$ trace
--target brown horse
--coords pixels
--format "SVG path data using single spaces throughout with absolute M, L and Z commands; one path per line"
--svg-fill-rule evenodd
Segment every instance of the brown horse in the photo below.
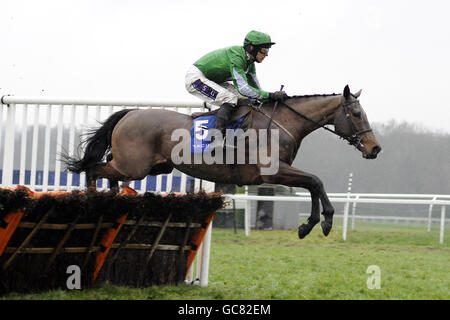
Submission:
M 305 188 L 310 192 L 312 201 L 311 214 L 307 222 L 299 227 L 298 234 L 300 238 L 304 238 L 320 220 L 320 203 L 322 203 L 324 220 L 321 224 L 323 234 L 328 235 L 332 227 L 334 209 L 327 196 L 322 182 L 317 176 L 300 170 L 291 166 L 303 138 L 315 130 L 321 127 L 338 135 L 360 150 L 365 159 L 375 159 L 381 148 L 372 131 L 366 115 L 358 100 L 361 91 L 355 94 L 351 93 L 347 85 L 342 94 L 302 96 L 291 97 L 283 102 L 266 101 L 260 107 L 249 112 L 249 107 L 239 109 L 235 113 L 247 114 L 249 127 L 259 133 L 277 133 L 278 140 L 267 143 L 266 152 L 277 150 L 277 172 L 265 175 L 262 170 L 268 168 L 268 164 L 262 162 L 259 157 L 256 162 L 249 162 L 250 153 L 256 148 L 262 148 L 260 144 L 252 144 L 246 138 L 245 163 L 213 163 L 185 161 L 181 163 L 173 160 L 173 150 L 178 149 L 185 153 L 191 150 L 187 142 L 174 139 L 173 133 L 178 129 L 184 129 L 187 133 L 193 127 L 193 116 L 172 111 L 157 109 L 128 109 L 117 112 L 109 117 L 87 140 L 84 155 L 81 159 L 69 158 L 65 160 L 69 170 L 77 173 L 86 172 L 89 189 L 95 189 L 97 178 L 108 178 L 112 188 L 118 188 L 118 181 L 140 180 L 147 176 L 169 173 L 175 168 L 191 176 L 220 183 L 244 185 L 257 185 L 266 183 Z M 328 129 L 325 125 L 334 125 L 335 130 Z M 187 158 L 192 160 L 195 156 L 191 153 Z M 242 156 L 242 151 L 238 150 L 236 154 Z M 256 136 L 260 142 L 262 137 Z

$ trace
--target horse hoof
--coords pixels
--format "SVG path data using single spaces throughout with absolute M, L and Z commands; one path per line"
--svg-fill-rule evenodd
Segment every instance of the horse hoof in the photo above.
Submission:
M 328 236 L 332 228 L 332 225 L 331 224 L 326 222 L 327 221 L 322 221 L 320 225 L 323 233 L 326 236 Z
M 305 224 L 301 224 L 303 225 L 299 226 L 298 231 L 298 235 L 300 239 L 302 239 L 306 237 L 310 232 L 312 230 Z

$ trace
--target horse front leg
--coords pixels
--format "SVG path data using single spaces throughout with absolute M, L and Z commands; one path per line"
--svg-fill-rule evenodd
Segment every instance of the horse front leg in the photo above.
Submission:
M 310 216 L 307 221 L 307 223 L 304 223 L 298 227 L 298 235 L 300 239 L 302 239 L 306 237 L 317 223 L 320 222 L 320 209 L 319 196 L 315 193 L 311 192 L 311 212 Z
M 320 199 L 322 204 L 323 210 L 322 214 L 324 217 L 324 221 L 321 222 L 321 228 L 324 235 L 327 236 L 330 232 L 332 228 L 334 211 L 334 208 L 331 203 L 328 197 L 322 183 L 322 190 Z
M 321 201 L 324 211 L 325 221 L 321 224 L 323 233 L 327 236 L 331 230 L 332 224 L 332 218 L 334 210 L 325 192 L 322 181 L 316 176 L 292 167 L 281 161 L 277 175 L 263 176 L 263 181 L 267 183 L 280 184 L 292 187 L 298 187 L 307 189 L 310 192 L 312 201 L 311 206 L 311 213 L 306 224 L 303 224 L 299 227 L 298 232 L 299 238 L 304 238 L 320 220 L 320 207 L 319 200 Z

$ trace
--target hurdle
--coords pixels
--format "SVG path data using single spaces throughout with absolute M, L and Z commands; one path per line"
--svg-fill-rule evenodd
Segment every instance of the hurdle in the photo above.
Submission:
M 73 156 L 76 152 L 76 146 L 80 140 L 80 136 L 87 132 L 87 127 L 93 127 L 98 126 L 98 121 L 102 121 L 114 112 L 127 108 L 144 108 L 166 109 L 188 114 L 205 110 L 205 105 L 199 102 L 183 101 L 154 101 L 109 99 L 33 97 L 8 95 L 4 91 L 1 95 L 0 114 L 0 156 L 3 160 L 3 165 L 0 169 L 0 188 L 14 188 L 20 185 L 28 187 L 35 192 L 70 191 L 82 190 L 86 187 L 84 183 L 85 177 L 84 173 L 80 174 L 65 173 L 62 169 L 62 164 L 56 155 L 64 151 Z M 128 185 L 140 194 L 150 191 L 163 195 L 175 192 L 183 194 L 203 190 L 210 192 L 214 192 L 214 183 L 190 177 L 175 170 L 170 174 L 159 175 L 155 177 L 149 176 L 140 181 L 132 181 Z M 204 235 L 204 240 L 197 250 L 196 260 L 189 269 L 187 282 L 204 286 L 208 285 L 209 252 L 211 237 L 212 220 Z M 98 179 L 97 184 L 97 190 L 103 191 L 108 190 L 106 179 Z
M 0 189 L 0 295 L 12 292 L 27 293 L 55 289 L 69 289 L 67 273 L 70 267 L 79 268 L 81 276 L 79 288 L 88 288 L 107 282 L 114 284 L 141 288 L 153 285 L 185 283 L 186 276 L 193 268 L 193 261 L 199 250 L 205 236 L 209 232 L 215 212 L 223 206 L 222 194 L 201 192 L 183 195 L 177 194 L 158 195 L 150 192 L 139 194 L 131 188 L 125 186 L 120 194 L 109 192 L 88 192 L 74 191 L 34 192 L 27 188 L 19 186 L 15 188 Z M 207 268 L 207 264 L 201 264 L 200 268 Z

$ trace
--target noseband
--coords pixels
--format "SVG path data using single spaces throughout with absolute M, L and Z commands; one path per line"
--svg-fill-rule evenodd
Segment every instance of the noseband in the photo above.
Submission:
M 351 120 L 351 118 L 349 110 L 349 106 L 356 103 L 358 101 L 348 102 L 349 103 L 341 102 L 338 107 L 342 106 L 344 110 L 346 118 L 350 127 L 352 131 L 352 134 L 348 136 L 337 132 L 337 131 L 328 128 L 314 120 L 308 117 L 294 109 L 283 101 L 280 101 L 280 103 L 302 118 L 338 136 L 342 139 L 346 140 L 349 144 L 354 146 L 357 148 L 359 147 L 365 150 L 368 156 L 369 154 L 367 148 L 361 143 L 363 134 L 367 133 L 372 131 L 372 129 L 367 129 L 359 131 L 357 129 Z
M 369 154 L 367 149 L 365 147 L 361 142 L 362 138 L 361 136 L 365 133 L 370 132 L 372 132 L 372 129 L 367 129 L 358 131 L 354 124 L 351 120 L 351 118 L 349 110 L 349 106 L 356 103 L 358 101 L 352 101 L 354 102 L 345 103 L 341 103 L 340 106 L 342 106 L 344 110 L 347 121 L 352 131 L 351 135 L 344 138 L 346 140 L 352 145 L 356 147 L 359 146 L 365 149 L 368 155 Z M 338 135 L 342 137 L 342 135 L 338 134 Z

